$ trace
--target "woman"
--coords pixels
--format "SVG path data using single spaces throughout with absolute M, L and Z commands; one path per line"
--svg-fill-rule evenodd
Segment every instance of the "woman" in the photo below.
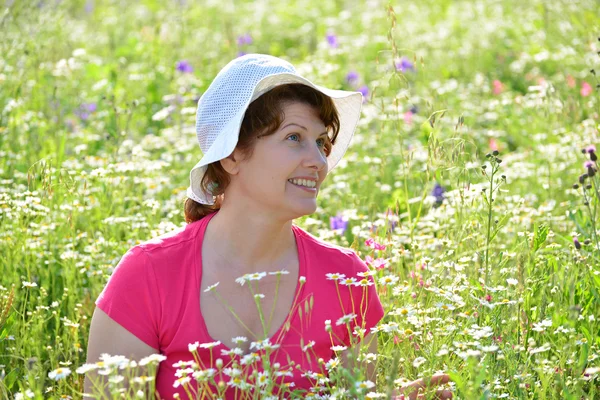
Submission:
M 338 91 L 319 87 L 297 74 L 292 64 L 269 55 L 249 54 L 231 61 L 217 76 L 198 103 L 196 131 L 204 156 L 191 172 L 184 213 L 188 226 L 133 247 L 125 254 L 96 302 L 97 308 L 92 319 L 87 362 L 95 362 L 102 353 L 123 354 L 135 359 L 159 353 L 167 357 L 159 366 L 155 384 L 161 399 L 184 398 L 199 391 L 207 398 L 248 398 L 257 389 L 261 396 L 307 397 L 320 391 L 339 354 L 348 368 L 359 341 L 365 341 L 370 352 L 377 353 L 377 339 L 369 332 L 385 314 L 365 263 L 352 251 L 323 242 L 293 224 L 293 219 L 316 212 L 317 196 L 322 182 L 346 151 L 360 115 L 362 96 L 359 92 Z M 367 366 L 368 379 L 375 380 L 373 362 Z M 92 385 L 86 378 L 86 393 Z

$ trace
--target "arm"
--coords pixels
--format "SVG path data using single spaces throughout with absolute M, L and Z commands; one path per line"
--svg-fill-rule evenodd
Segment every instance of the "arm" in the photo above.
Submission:
M 399 399 L 397 400 L 408 399 L 413 400 L 419 398 L 419 393 L 423 390 L 436 386 L 448 383 L 451 380 L 447 374 L 439 374 L 426 379 L 422 378 L 405 385 L 400 391 L 400 394 L 395 388 L 392 392 L 392 399 Z M 342 353 L 342 366 L 348 370 L 352 367 L 349 355 L 353 352 L 353 358 L 358 357 L 360 345 L 357 345 L 352 348 L 347 350 Z M 368 353 L 378 354 L 378 343 L 376 334 L 370 333 L 362 340 L 368 345 Z M 376 364 L 372 362 L 367 364 L 364 363 L 360 366 L 366 369 L 366 379 L 376 384 L 377 377 Z M 452 399 L 453 395 L 451 391 L 447 390 L 439 390 L 435 393 L 438 399 Z
M 122 355 L 132 360 L 138 361 L 142 358 L 160 352 L 142 341 L 113 320 L 104 312 L 98 308 L 96 308 L 93 315 L 90 328 L 89 338 L 87 352 L 87 363 L 93 363 L 98 362 L 101 354 L 106 353 L 113 355 Z M 95 380 L 102 376 L 97 374 L 96 371 L 91 371 L 86 374 L 84 385 L 84 393 L 92 393 L 93 385 L 88 376 Z M 136 372 L 137 376 L 144 375 L 147 371 L 142 367 L 138 367 Z M 112 398 L 107 388 L 104 393 L 100 398 Z M 99 380 L 98 383 L 104 385 L 105 380 Z M 128 382 L 125 382 L 125 388 L 129 387 Z M 91 398 L 91 396 L 83 396 L 87 398 Z
M 345 369 L 352 369 L 350 354 L 353 354 L 353 359 L 357 358 L 359 354 L 359 350 L 360 346 L 356 345 L 354 347 L 343 352 L 341 357 L 342 365 Z M 364 338 L 363 341 L 368 347 L 368 353 L 378 354 L 378 345 L 377 336 L 372 333 L 368 333 Z M 359 366 L 366 368 L 366 379 L 367 379 L 375 383 L 376 381 L 376 364 L 372 362 L 367 364 L 363 362 Z

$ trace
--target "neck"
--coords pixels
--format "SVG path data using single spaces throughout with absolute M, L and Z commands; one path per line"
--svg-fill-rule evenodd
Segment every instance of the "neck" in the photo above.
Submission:
M 292 229 L 292 220 L 277 220 L 272 213 L 264 213 L 250 212 L 238 208 L 228 207 L 224 205 L 211 220 L 207 229 L 210 233 L 210 248 L 231 271 L 241 275 L 252 272 L 275 271 L 283 268 L 284 262 L 292 251 L 296 251 L 295 239 Z

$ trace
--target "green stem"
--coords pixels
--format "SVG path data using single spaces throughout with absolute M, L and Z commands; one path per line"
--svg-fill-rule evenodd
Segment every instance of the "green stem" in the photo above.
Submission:
M 256 337 L 256 336 L 251 329 L 246 326 L 232 308 L 230 305 L 219 296 L 217 291 L 215 289 L 215 294 L 220 302 L 226 307 L 228 308 L 228 309 L 240 324 L 254 337 Z
M 492 171 L 490 181 L 490 189 L 488 205 L 488 221 L 486 242 L 485 257 L 485 268 L 486 274 L 485 281 L 485 285 L 488 286 L 489 266 L 489 248 L 491 240 L 490 241 L 491 231 L 492 214 L 493 186 L 493 180 L 496 169 L 492 165 Z
M 279 274 L 278 273 L 277 277 L 274 302 L 271 309 L 270 316 L 269 314 L 268 326 L 271 326 L 272 318 L 276 307 L 276 303 L 278 296 L 279 282 L 280 284 L 281 275 Z

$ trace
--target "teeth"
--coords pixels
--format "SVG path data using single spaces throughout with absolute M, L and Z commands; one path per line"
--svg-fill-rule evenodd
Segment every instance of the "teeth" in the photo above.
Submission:
M 307 187 L 312 188 L 316 187 L 316 182 L 310 180 L 302 179 L 289 179 L 288 181 L 294 184 Z

